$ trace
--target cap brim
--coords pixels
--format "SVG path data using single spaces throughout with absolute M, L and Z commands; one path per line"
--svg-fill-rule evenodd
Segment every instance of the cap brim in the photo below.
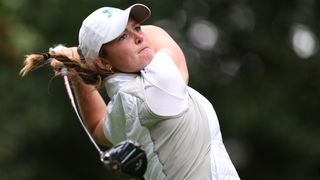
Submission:
M 113 20 L 112 18 L 113 24 L 113 28 L 111 28 L 107 38 L 104 38 L 107 40 L 103 42 L 103 44 L 109 42 L 110 42 L 115 39 L 122 34 L 126 27 L 129 19 L 131 17 L 139 23 L 141 23 L 145 21 L 151 14 L 151 13 L 150 9 L 146 6 L 142 4 L 134 4 L 122 12 L 119 12 L 118 16 L 116 16 Z M 112 35 L 112 36 L 110 35 L 111 33 Z
M 142 4 L 135 4 L 128 8 L 129 10 L 130 8 L 130 16 L 134 19 L 139 23 L 142 23 L 143 22 L 150 17 L 151 13 L 150 9 L 146 6 Z

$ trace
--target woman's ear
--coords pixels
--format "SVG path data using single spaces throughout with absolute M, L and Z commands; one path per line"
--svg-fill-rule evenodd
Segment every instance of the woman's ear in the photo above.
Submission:
M 102 70 L 106 70 L 106 71 L 112 68 L 112 66 L 110 64 L 100 57 L 98 57 L 94 62 L 97 67 Z

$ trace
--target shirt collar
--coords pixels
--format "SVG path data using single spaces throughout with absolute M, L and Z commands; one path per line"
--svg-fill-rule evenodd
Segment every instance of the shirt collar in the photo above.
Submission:
M 124 84 L 136 78 L 140 74 L 135 74 L 121 73 L 118 73 L 111 75 L 107 77 L 104 79 L 104 83 L 108 96 L 112 99 L 114 95 L 118 94 L 117 93 L 123 85 Z

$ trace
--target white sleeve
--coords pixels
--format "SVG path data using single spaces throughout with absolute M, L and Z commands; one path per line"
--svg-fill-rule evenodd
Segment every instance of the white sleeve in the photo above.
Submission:
M 188 98 L 187 86 L 182 77 L 178 69 L 171 58 L 167 53 L 159 51 L 161 52 L 156 53 L 153 59 L 149 65 L 145 69 L 141 71 L 141 74 L 144 79 L 144 86 L 146 98 L 147 103 L 152 112 L 158 115 L 165 116 L 172 116 L 177 115 L 187 108 Z

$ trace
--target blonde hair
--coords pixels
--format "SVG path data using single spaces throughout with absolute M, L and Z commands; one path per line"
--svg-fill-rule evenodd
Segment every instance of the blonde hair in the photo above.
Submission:
M 88 64 L 84 62 L 80 62 L 80 61 L 76 59 L 70 58 L 63 54 L 58 52 L 50 51 L 50 52 L 39 54 L 30 54 L 25 56 L 24 65 L 19 74 L 23 77 L 24 76 L 30 72 L 44 65 L 48 65 L 51 61 L 51 58 L 53 58 L 62 63 L 63 63 L 64 67 L 68 68 L 70 73 L 76 73 L 80 76 L 84 83 L 93 85 L 98 86 L 100 86 L 103 78 L 111 74 L 110 72 L 104 71 L 99 68 L 94 64 Z

